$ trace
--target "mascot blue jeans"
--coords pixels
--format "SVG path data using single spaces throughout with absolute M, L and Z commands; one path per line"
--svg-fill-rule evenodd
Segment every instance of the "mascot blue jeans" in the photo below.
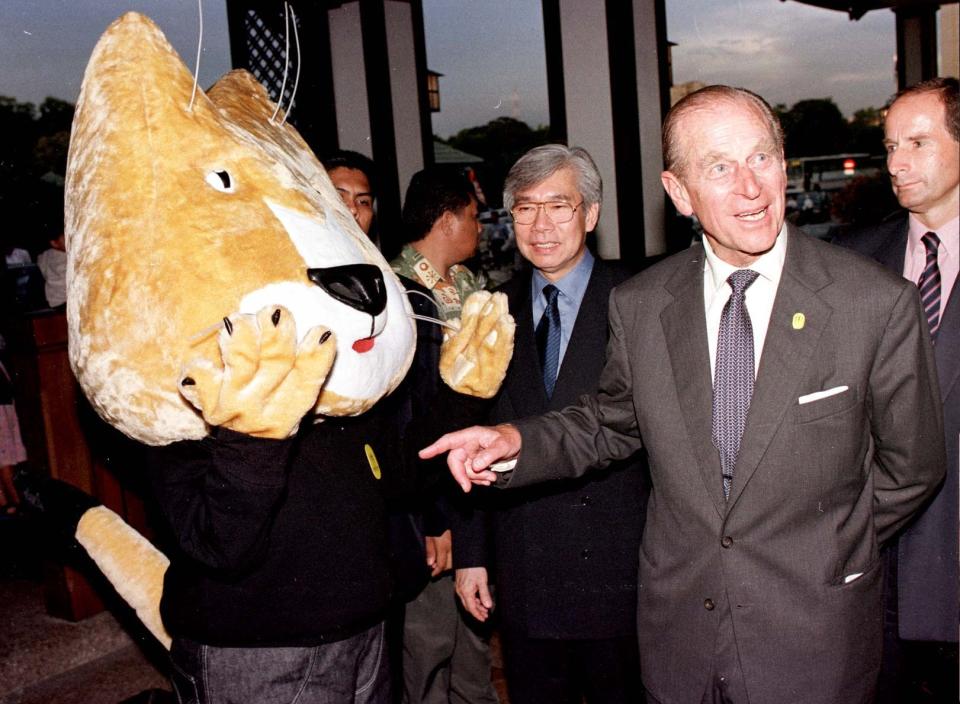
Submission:
M 173 670 L 172 681 L 179 704 L 233 703 L 288 704 L 385 704 L 391 703 L 389 667 L 384 638 L 383 623 L 348 639 L 314 647 L 250 648 L 223 648 L 204 645 L 188 639 L 175 638 L 171 650 Z

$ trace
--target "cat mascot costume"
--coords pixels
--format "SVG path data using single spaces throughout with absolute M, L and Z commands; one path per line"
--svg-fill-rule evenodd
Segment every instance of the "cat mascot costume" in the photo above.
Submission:
M 405 292 L 381 254 L 357 227 L 315 156 L 251 74 L 233 70 L 205 93 L 151 20 L 132 12 L 112 23 L 98 43 L 87 67 L 73 125 L 66 184 L 69 353 L 73 371 L 94 408 L 110 425 L 149 447 L 160 506 L 188 566 L 181 570 L 104 506 L 90 505 L 78 513 L 76 538 L 152 633 L 169 647 L 167 623 L 203 642 L 262 647 L 334 641 L 365 624 L 362 604 L 383 602 L 382 568 L 370 554 L 382 552 L 382 522 L 369 487 L 387 473 L 376 430 L 356 425 L 403 380 L 415 351 L 416 334 Z M 444 382 L 459 393 L 488 398 L 497 391 L 512 353 L 513 325 L 502 296 L 479 292 L 467 300 L 458 332 L 446 336 L 439 366 Z M 255 573 L 253 591 L 274 593 L 274 603 L 266 606 L 237 587 Z M 159 609 L 164 590 L 178 591 L 173 602 Z M 330 618 L 317 635 L 311 622 Z

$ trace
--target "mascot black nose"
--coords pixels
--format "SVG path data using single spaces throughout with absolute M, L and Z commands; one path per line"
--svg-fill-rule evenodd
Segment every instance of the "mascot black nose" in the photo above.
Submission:
M 387 298 L 385 284 L 382 273 L 378 267 L 370 264 L 353 264 L 327 268 L 312 268 L 307 270 L 308 278 L 335 299 L 357 310 L 375 317 L 385 309 Z

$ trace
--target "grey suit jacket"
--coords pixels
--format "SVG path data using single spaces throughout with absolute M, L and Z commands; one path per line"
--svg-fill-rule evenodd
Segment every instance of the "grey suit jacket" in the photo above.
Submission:
M 942 313 L 935 355 L 942 399 L 947 459 L 947 477 L 940 491 L 898 538 L 898 627 L 901 638 L 913 640 L 957 641 L 960 624 L 960 563 L 958 559 L 958 522 L 960 518 L 960 470 L 958 466 L 958 447 L 960 443 L 960 292 L 956 284 Z M 908 219 L 905 215 L 873 227 L 846 233 L 836 243 L 872 257 L 896 273 L 903 272 L 908 232 Z
M 639 559 L 638 626 L 644 685 L 663 703 L 697 702 L 707 686 L 719 623 L 718 600 L 729 599 L 739 655 L 751 704 L 860 702 L 871 699 L 879 667 L 881 635 L 881 573 L 877 544 L 893 535 L 938 487 L 944 472 L 942 431 L 933 355 L 915 287 L 865 258 L 791 230 L 782 274 L 769 325 L 729 501 L 723 498 L 719 456 L 711 441 L 711 378 L 703 298 L 704 252 L 699 245 L 667 259 L 615 290 L 610 305 L 610 341 L 598 395 L 557 413 L 519 422 L 524 447 L 509 486 L 521 486 L 553 476 L 575 476 L 646 445 L 653 484 Z M 844 392 L 801 406 L 799 396 L 847 385 Z

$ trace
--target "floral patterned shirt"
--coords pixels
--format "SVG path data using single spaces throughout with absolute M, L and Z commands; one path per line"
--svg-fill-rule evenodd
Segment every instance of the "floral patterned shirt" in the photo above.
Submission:
M 445 282 L 441 275 L 425 257 L 409 244 L 406 244 L 400 254 L 390 264 L 395 273 L 417 282 L 430 290 L 438 309 L 438 317 L 444 321 L 459 317 L 463 301 L 472 293 L 485 287 L 485 277 L 476 275 L 463 265 L 457 263 L 448 270 L 448 278 L 452 283 Z

